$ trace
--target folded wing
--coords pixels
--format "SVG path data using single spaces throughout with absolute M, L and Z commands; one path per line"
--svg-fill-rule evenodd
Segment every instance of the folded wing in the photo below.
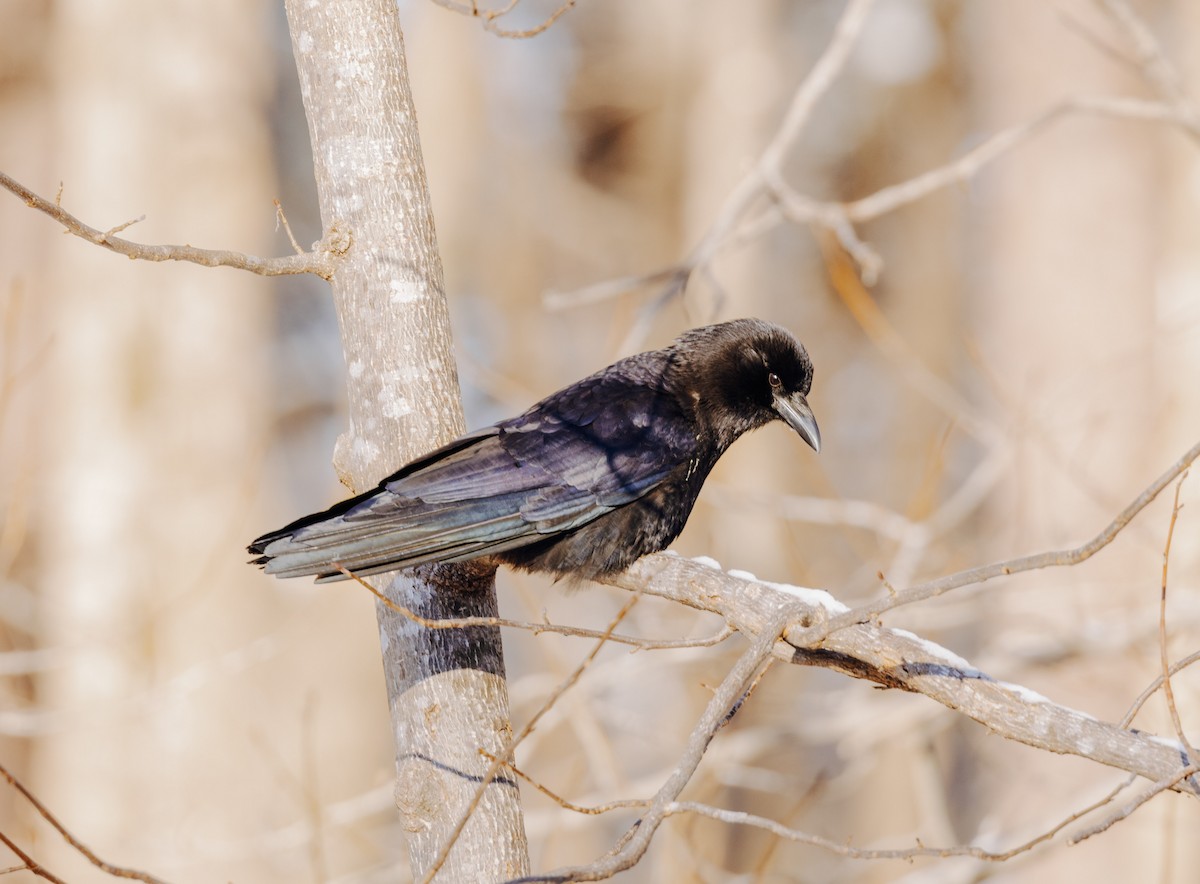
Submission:
M 676 469 L 685 469 L 695 450 L 695 438 L 674 399 L 655 387 L 630 383 L 619 375 L 591 377 L 587 391 L 568 388 L 517 418 L 464 437 L 403 468 L 372 491 L 258 539 L 250 547 L 267 572 L 285 577 L 315 574 L 323 580 L 345 579 L 334 563 L 362 575 L 438 561 L 455 562 L 507 551 L 572 531 L 652 491 Z

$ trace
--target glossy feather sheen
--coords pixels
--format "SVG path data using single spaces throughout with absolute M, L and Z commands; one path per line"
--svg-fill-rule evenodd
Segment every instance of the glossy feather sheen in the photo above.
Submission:
M 316 575 L 323 580 L 345 579 L 332 562 L 365 575 L 437 561 L 460 561 L 486 556 L 522 569 L 591 578 L 625 568 L 642 555 L 665 548 L 682 530 L 706 476 L 722 453 L 741 434 L 780 416 L 772 397 L 791 396 L 804 405 L 813 371 L 803 347 L 784 329 L 759 320 L 738 320 L 687 332 L 669 347 L 626 358 L 542 400 L 523 414 L 461 438 L 409 464 L 369 492 L 256 539 L 248 548 L 267 572 L 283 577 Z

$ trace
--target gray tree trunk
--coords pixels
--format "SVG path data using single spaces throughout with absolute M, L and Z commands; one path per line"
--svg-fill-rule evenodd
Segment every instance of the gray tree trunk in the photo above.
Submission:
M 464 428 L 442 275 L 396 6 L 391 0 L 346 0 L 316 4 L 288 0 L 286 6 L 310 131 L 324 229 L 337 228 L 349 237 L 350 247 L 332 280 L 347 364 L 350 427 L 338 442 L 334 463 L 344 482 L 356 491 L 370 486 L 397 466 L 461 433 Z M 511 735 L 499 630 L 426 630 L 380 604 L 377 615 L 396 745 L 397 801 L 407 833 L 414 877 L 425 878 L 475 793 L 489 763 L 479 750 L 497 754 Z M 528 872 L 527 848 L 516 783 L 503 776 L 491 784 L 438 876 L 440 880 L 480 882 L 519 876 Z M 393 600 L 428 618 L 496 615 L 493 573 L 443 566 L 375 579 Z

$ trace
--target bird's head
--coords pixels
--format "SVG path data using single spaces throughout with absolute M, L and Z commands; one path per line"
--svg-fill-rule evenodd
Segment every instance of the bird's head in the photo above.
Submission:
M 688 387 L 701 412 L 708 415 L 723 444 L 728 445 L 741 434 L 776 419 L 784 420 L 816 451 L 820 450 L 820 433 L 814 414 L 806 399 L 812 385 L 813 365 L 803 345 L 785 328 L 757 319 L 741 319 L 689 331 L 679 338 L 678 345 L 692 363 L 692 380 Z

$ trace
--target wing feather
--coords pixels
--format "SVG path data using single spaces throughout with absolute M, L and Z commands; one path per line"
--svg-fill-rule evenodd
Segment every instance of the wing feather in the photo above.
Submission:
M 676 400 L 656 385 L 622 374 L 620 362 L 605 373 L 559 392 L 521 416 L 462 438 L 404 467 L 374 490 L 259 539 L 251 547 L 268 573 L 284 576 L 319 575 L 322 580 L 345 579 L 332 562 L 360 575 L 408 567 L 432 561 L 458 561 L 510 550 L 574 530 L 649 493 L 690 459 L 698 443 Z

